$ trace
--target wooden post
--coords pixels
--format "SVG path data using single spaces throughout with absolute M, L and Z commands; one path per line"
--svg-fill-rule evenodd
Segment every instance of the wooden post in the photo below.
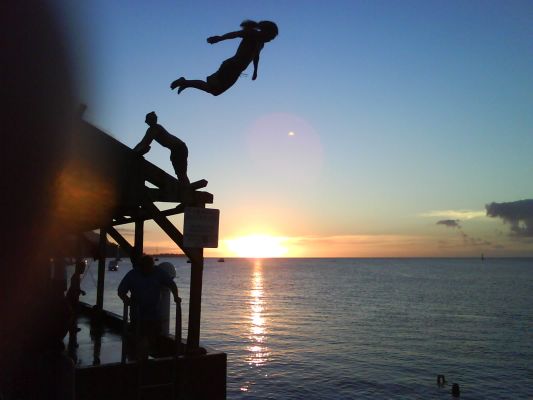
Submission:
M 104 281 L 105 281 L 105 266 L 107 245 L 106 232 L 105 228 L 100 228 L 99 249 L 98 271 L 97 286 L 97 290 L 96 305 L 98 310 L 102 311 L 103 309 Z
M 201 313 L 202 282 L 203 278 L 203 269 L 204 263 L 203 248 L 191 249 L 188 250 L 195 253 L 194 259 L 191 259 L 191 272 L 189 313 L 188 332 L 187 341 L 187 351 L 195 352 L 199 349 L 200 335 Z
M 135 268 L 135 265 L 143 254 L 143 248 L 144 226 L 144 220 L 136 220 L 135 223 L 134 245 L 132 261 Z

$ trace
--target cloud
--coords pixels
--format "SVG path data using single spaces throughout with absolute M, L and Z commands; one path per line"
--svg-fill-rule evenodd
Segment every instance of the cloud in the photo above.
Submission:
M 448 220 L 441 220 L 436 223 L 438 225 L 443 225 L 452 228 L 460 228 L 460 223 L 459 225 L 460 220 L 446 219 Z
M 501 218 L 503 222 L 510 225 L 511 236 L 526 238 L 529 237 L 533 237 L 533 199 L 527 199 L 512 202 L 496 203 L 494 202 L 486 205 L 486 212 L 487 216 L 495 218 Z
M 434 218 L 438 217 L 442 218 L 460 220 L 467 220 L 484 217 L 486 215 L 484 211 L 470 210 L 435 210 L 419 214 L 419 216 L 424 217 L 429 217 Z
M 446 227 L 457 229 L 463 240 L 464 245 L 473 246 L 473 247 L 482 246 L 490 246 L 492 243 L 486 240 L 480 238 L 476 238 L 469 235 L 465 232 L 460 224 L 460 220 L 456 219 L 447 219 L 443 220 L 440 220 L 435 224 L 442 225 Z
M 462 230 L 460 230 L 460 233 L 463 239 L 464 244 L 476 247 L 477 246 L 491 246 L 492 244 L 491 242 L 480 238 L 476 238 L 471 236 L 467 234 Z

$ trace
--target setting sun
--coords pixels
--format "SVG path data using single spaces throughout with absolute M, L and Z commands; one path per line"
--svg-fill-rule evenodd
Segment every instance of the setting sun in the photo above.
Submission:
M 260 258 L 279 257 L 287 254 L 288 250 L 287 248 L 283 246 L 284 238 L 257 234 L 259 235 L 251 235 L 227 240 L 228 249 L 235 255 L 239 257 L 256 258 Z

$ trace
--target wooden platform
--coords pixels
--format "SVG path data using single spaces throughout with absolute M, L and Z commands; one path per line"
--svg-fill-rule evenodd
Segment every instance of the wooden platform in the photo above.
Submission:
M 92 332 L 89 316 L 81 315 L 78 320 L 80 330 L 77 334 L 78 347 L 74 349 L 72 356 L 76 364 L 76 396 L 77 400 L 92 399 L 168 399 L 226 399 L 226 354 L 207 348 L 205 354 L 153 357 L 144 362 L 137 361 L 129 354 L 125 362 L 121 364 L 122 344 L 122 337 L 116 328 L 122 326 L 120 317 L 111 313 L 106 313 L 101 333 Z M 172 338 L 167 337 L 169 348 L 176 348 Z M 68 335 L 64 345 L 68 347 Z
M 70 356 L 74 359 L 77 369 L 92 366 L 96 366 L 104 364 L 121 363 L 122 342 L 122 338 L 119 333 L 108 328 L 104 328 L 101 334 L 91 334 L 89 317 L 81 316 L 78 320 L 78 326 L 80 330 L 77 334 L 77 338 L 78 348 L 69 349 Z M 69 337 L 68 334 L 64 341 L 66 349 L 68 347 Z
M 58 237 L 69 236 L 58 242 L 60 248 L 51 250 L 48 259 L 59 260 L 65 257 L 80 258 L 90 256 L 98 259 L 98 272 L 95 310 L 86 307 L 79 320 L 78 347 L 71 352 L 76 364 L 76 387 L 77 399 L 138 399 L 142 398 L 189 399 L 226 399 L 226 354 L 202 347 L 200 342 L 201 304 L 204 257 L 202 247 L 185 247 L 183 235 L 168 217 L 185 212 L 189 207 L 204 208 L 213 202 L 213 194 L 198 190 L 207 186 L 207 180 L 201 180 L 185 185 L 129 148 L 95 126 L 81 120 L 76 134 L 72 139 L 70 155 L 56 183 L 58 194 L 52 217 Z M 130 258 L 134 265 L 144 252 L 144 223 L 153 220 L 191 261 L 188 322 L 186 343 L 177 346 L 174 338 L 163 337 L 161 351 L 151 359 L 142 362 L 136 361 L 133 351 L 122 360 L 122 317 L 105 311 L 103 305 L 106 253 L 109 235 Z M 116 227 L 125 224 L 134 224 L 133 241 L 127 239 Z M 98 241 L 86 249 L 85 233 L 99 228 Z M 166 203 L 165 209 L 159 209 L 159 203 Z

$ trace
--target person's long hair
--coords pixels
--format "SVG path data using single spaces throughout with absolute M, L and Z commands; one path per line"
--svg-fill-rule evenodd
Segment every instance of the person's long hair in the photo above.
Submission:
M 256 29 L 260 31 L 268 37 L 268 41 L 274 39 L 278 34 L 278 27 L 274 22 L 270 21 L 262 21 L 258 22 L 251 20 L 244 20 L 240 25 L 241 28 L 246 29 Z

